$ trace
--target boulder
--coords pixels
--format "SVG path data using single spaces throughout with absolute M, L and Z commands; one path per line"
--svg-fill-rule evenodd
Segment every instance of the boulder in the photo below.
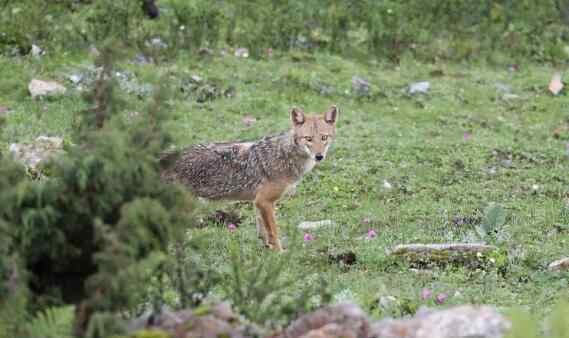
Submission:
M 372 324 L 368 338 L 470 338 L 474 337 L 479 338 L 502 338 L 511 325 L 510 321 L 496 311 L 495 307 L 484 305 L 479 306 L 471 305 L 461 305 L 443 310 L 420 310 L 415 317 L 408 319 L 402 319 L 398 320 L 390 319 L 381 320 Z
M 45 81 L 36 79 L 32 79 L 28 86 L 28 89 L 33 99 L 40 97 L 55 96 L 61 95 L 66 92 L 66 88 L 62 85 L 54 81 Z

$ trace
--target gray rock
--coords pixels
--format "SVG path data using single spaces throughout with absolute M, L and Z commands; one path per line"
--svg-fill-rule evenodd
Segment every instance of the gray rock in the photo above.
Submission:
M 66 92 L 66 88 L 62 85 L 54 81 L 45 81 L 36 79 L 32 79 L 28 86 L 28 89 L 33 99 L 40 97 L 52 96 L 56 96 L 64 94 Z
M 385 319 L 372 324 L 368 337 L 372 338 L 474 338 L 501 338 L 512 325 L 505 317 L 498 313 L 494 307 L 485 305 L 480 306 L 468 305 L 462 305 L 438 311 L 420 310 L 414 318 L 397 320 L 391 319 Z
M 32 56 L 38 58 L 43 55 L 45 54 L 44 50 L 38 46 L 34 44 L 32 44 L 31 52 Z
M 409 85 L 408 92 L 411 95 L 417 94 L 419 93 L 424 94 L 428 92 L 430 88 L 430 82 L 426 81 L 419 81 L 421 82 L 416 82 Z
M 39 136 L 32 144 L 14 143 L 9 146 L 9 152 L 13 158 L 32 170 L 36 170 L 39 165 L 58 153 L 62 151 L 63 145 L 63 138 L 57 137 Z
M 362 96 L 368 96 L 370 91 L 370 82 L 365 79 L 361 77 L 354 75 L 352 78 L 352 91 L 355 95 Z
M 548 269 L 549 271 L 556 272 L 565 271 L 569 271 L 569 257 L 565 257 L 565 258 L 560 259 L 553 262 L 549 264 Z
M 309 221 L 301 222 L 298 226 L 299 229 L 307 230 L 310 229 L 315 229 L 320 228 L 326 226 L 330 226 L 334 224 L 335 223 L 331 220 L 323 220 L 319 221 Z
M 512 86 L 510 85 L 499 82 L 496 82 L 495 85 L 496 90 L 501 93 L 506 94 L 511 94 L 512 92 Z
M 163 42 L 161 38 L 157 37 L 155 37 L 145 43 L 146 47 L 151 47 L 159 49 L 164 49 L 168 48 L 168 45 L 164 42 Z
M 383 309 L 388 309 L 392 307 L 397 304 L 397 298 L 393 296 L 381 296 L 379 299 L 379 306 Z
M 246 48 L 237 48 L 234 53 L 235 56 L 237 57 L 248 58 L 249 56 L 249 50 Z
M 68 78 L 74 85 L 78 85 L 79 83 L 83 81 L 84 77 L 84 75 L 80 73 L 76 73 L 69 75 Z

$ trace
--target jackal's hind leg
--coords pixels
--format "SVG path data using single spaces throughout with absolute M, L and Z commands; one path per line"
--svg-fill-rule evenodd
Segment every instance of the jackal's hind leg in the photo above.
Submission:
M 266 246 L 269 246 L 269 241 L 268 234 L 266 230 L 266 227 L 264 223 L 262 215 L 259 209 L 257 207 L 256 209 L 256 223 L 257 235 L 259 239 L 263 240 L 263 244 Z

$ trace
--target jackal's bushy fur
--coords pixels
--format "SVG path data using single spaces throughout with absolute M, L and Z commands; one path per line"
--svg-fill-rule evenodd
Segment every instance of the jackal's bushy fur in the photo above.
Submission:
M 185 185 L 198 196 L 210 199 L 248 200 L 254 201 L 257 208 L 257 230 L 264 239 L 266 245 L 278 250 L 282 249 L 278 237 L 277 227 L 274 214 L 274 205 L 286 191 L 297 184 L 303 176 L 313 168 L 316 162 L 323 160 L 335 136 L 335 126 L 338 113 L 336 106 L 332 106 L 330 110 L 320 115 L 306 116 L 302 110 L 294 108 L 290 112 L 292 127 L 290 131 L 274 136 L 269 136 L 255 142 L 237 142 L 190 146 L 181 152 L 173 163 L 162 172 L 162 178 L 167 181 L 176 181 Z

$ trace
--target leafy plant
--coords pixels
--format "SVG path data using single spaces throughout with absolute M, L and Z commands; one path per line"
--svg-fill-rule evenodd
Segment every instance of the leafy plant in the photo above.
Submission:
M 313 305 L 311 301 L 314 297 L 319 298 L 319 306 L 331 302 L 331 296 L 326 286 L 326 282 L 323 278 L 316 289 L 298 284 L 303 279 L 299 276 L 285 274 L 285 267 L 289 265 L 294 256 L 290 254 L 263 256 L 254 256 L 246 260 L 241 250 L 233 248 L 231 252 L 231 272 L 224 278 L 225 282 L 222 286 L 226 295 L 240 312 L 252 321 L 263 324 L 281 325 L 288 322 L 300 314 L 310 310 Z
M 27 335 L 31 338 L 73 338 L 72 332 L 74 315 L 74 306 L 63 306 L 61 307 L 50 307 L 38 313 L 26 326 Z

